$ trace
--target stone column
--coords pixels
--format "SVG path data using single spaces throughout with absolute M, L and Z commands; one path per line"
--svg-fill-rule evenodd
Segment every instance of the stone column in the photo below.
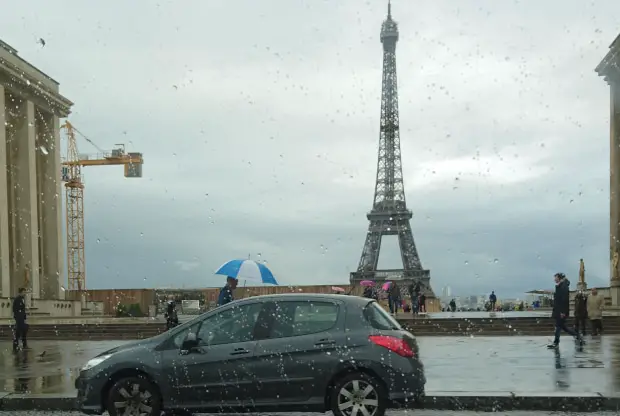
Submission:
M 34 299 L 40 298 L 39 263 L 39 239 L 37 189 L 36 154 L 35 141 L 35 108 L 33 103 L 29 101 L 21 101 L 13 96 L 9 111 L 13 115 L 9 123 L 11 128 L 10 141 L 10 158 L 11 194 L 10 226 L 12 230 L 12 250 L 15 261 L 12 276 L 13 291 L 24 284 L 30 290 Z
M 7 131 L 5 109 L 5 92 L 4 87 L 0 84 L 0 191 L 0 223 L 0 297 L 11 297 L 14 295 L 11 291 L 11 275 L 9 243 L 9 219 L 7 175 Z
M 40 230 L 40 265 L 41 299 L 59 299 L 61 269 L 63 248 L 62 243 L 61 215 L 60 154 L 58 135 L 58 117 L 38 109 L 36 120 L 36 146 L 37 150 L 36 155 L 38 194 L 38 218 Z
M 620 80 L 609 80 L 611 93 L 610 108 L 610 260 L 611 264 L 610 283 L 612 302 L 612 306 L 620 306 Z
M 65 292 L 64 287 L 66 276 L 64 268 L 64 264 L 66 248 L 62 225 L 64 221 L 63 210 L 62 197 L 61 160 L 60 120 L 58 116 L 54 115 L 52 119 L 53 138 L 54 142 L 53 150 L 54 160 L 54 180 L 56 192 L 55 208 L 56 222 L 57 226 L 56 241 L 55 239 L 57 249 L 56 252 L 57 260 L 56 279 L 56 299 L 65 300 Z

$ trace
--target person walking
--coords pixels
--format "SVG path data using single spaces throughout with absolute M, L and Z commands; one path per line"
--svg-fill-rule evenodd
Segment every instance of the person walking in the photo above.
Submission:
M 490 309 L 491 312 L 495 312 L 496 302 L 497 302 L 497 298 L 493 290 L 489 297 L 489 301 Z
M 592 288 L 590 296 L 588 296 L 587 303 L 588 317 L 591 323 L 592 335 L 595 336 L 602 334 L 602 313 L 604 306 L 604 297 L 598 293 L 597 288 Z
M 588 297 L 584 292 L 580 291 L 575 295 L 574 302 L 575 304 L 574 315 L 575 331 L 583 336 L 587 335 L 586 334 L 586 323 L 588 315 L 587 304 Z
M 417 304 L 415 290 L 415 286 L 413 282 L 407 286 L 407 290 L 409 297 L 411 301 L 411 311 L 413 315 L 417 315 Z
M 166 312 L 165 314 L 167 330 L 173 328 L 179 324 L 178 314 L 176 307 L 176 302 L 173 295 L 171 295 L 166 305 Z
M 15 322 L 13 330 L 13 352 L 17 352 L 19 348 L 20 339 L 24 350 L 28 349 L 27 342 L 27 335 L 28 325 L 26 321 L 27 317 L 25 295 L 25 288 L 18 288 L 18 295 L 13 300 L 12 305 L 13 317 Z
M 233 292 L 236 288 L 238 283 L 237 279 L 233 277 L 227 277 L 226 284 L 220 291 L 218 298 L 217 306 L 221 306 L 229 303 L 234 300 L 234 296 Z
M 582 342 L 583 340 L 579 334 L 565 325 L 570 312 L 570 305 L 569 292 L 570 282 L 563 273 L 557 273 L 554 275 L 555 287 L 555 292 L 554 292 L 552 317 L 555 321 L 555 326 L 554 341 L 546 346 L 547 348 L 554 349 L 559 347 L 561 331 L 563 331 L 574 337 L 577 341 Z
M 393 314 L 397 314 L 399 309 L 402 305 L 402 299 L 401 295 L 400 288 L 396 283 L 392 283 L 392 284 L 389 289 L 392 303 L 392 310 Z
M 426 313 L 426 297 L 424 293 L 421 293 L 419 297 L 419 312 L 424 313 Z

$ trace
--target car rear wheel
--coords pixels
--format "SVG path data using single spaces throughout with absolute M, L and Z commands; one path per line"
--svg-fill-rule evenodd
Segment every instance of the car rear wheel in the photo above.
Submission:
M 107 408 L 109 416 L 160 416 L 161 412 L 161 397 L 156 387 L 148 380 L 145 377 L 139 376 L 124 378 L 116 382 L 112 387 L 109 392 L 107 400 Z
M 386 409 L 387 397 L 387 393 L 381 384 L 374 378 L 364 373 L 352 373 L 338 380 L 335 384 L 331 393 L 330 406 L 334 416 L 384 416 Z

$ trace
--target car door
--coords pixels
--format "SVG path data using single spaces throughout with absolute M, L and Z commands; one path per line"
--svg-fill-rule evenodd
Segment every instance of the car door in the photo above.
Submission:
M 343 319 L 340 312 L 344 307 L 340 302 L 308 300 L 284 300 L 273 302 L 266 302 L 257 326 L 257 340 L 253 369 L 257 382 L 258 393 L 256 399 L 257 404 L 269 402 L 305 402 L 315 395 L 318 383 L 316 379 L 320 369 L 327 367 L 321 361 L 332 360 L 329 356 L 340 344 L 344 345 L 344 341 L 333 334 L 342 333 Z M 261 331 L 261 326 L 267 326 L 267 330 Z
M 184 406 L 197 408 L 213 406 L 242 405 L 244 400 L 255 395 L 254 377 L 249 365 L 253 359 L 256 343 L 253 339 L 254 328 L 262 305 L 259 301 L 251 303 L 233 304 L 202 320 L 195 330 L 199 347 L 184 352 L 179 349 L 172 362 L 172 371 L 175 375 L 176 402 Z

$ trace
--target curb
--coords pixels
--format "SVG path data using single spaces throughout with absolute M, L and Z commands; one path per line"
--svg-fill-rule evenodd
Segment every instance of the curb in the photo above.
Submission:
M 76 410 L 76 400 L 77 394 L 69 396 L 67 395 L 39 394 L 25 394 L 9 393 L 4 396 L 0 396 L 0 411 L 71 411 Z
M 532 393 L 496 392 L 465 393 L 461 392 L 428 392 L 421 408 L 432 410 L 469 411 L 491 412 L 512 411 L 528 411 L 581 412 L 620 411 L 620 396 L 608 397 L 598 393 L 565 393 L 561 394 L 545 393 L 540 394 Z
M 586 412 L 611 411 L 620 411 L 620 397 L 606 397 L 598 393 L 589 394 L 585 393 L 576 394 L 571 396 L 546 394 L 483 393 L 442 392 L 427 394 L 422 405 L 416 407 L 430 410 L 463 411 L 496 412 L 517 410 L 526 411 Z M 5 411 L 69 411 L 76 410 L 76 397 L 48 394 L 32 394 L 0 393 L 0 410 Z

